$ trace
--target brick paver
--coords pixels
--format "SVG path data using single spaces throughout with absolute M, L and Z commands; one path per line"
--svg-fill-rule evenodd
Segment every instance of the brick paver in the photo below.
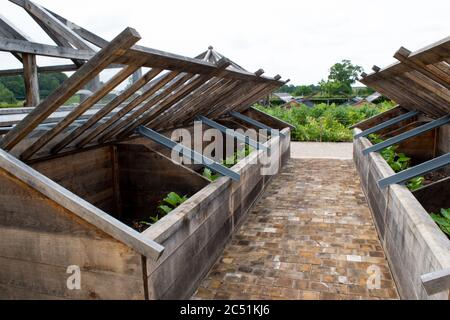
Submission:
M 396 289 L 368 207 L 360 186 L 358 177 L 351 160 L 299 160 L 291 159 L 280 175 L 274 178 L 261 199 L 255 206 L 242 226 L 227 246 L 222 256 L 201 284 L 193 299 L 391 299 L 398 297 Z M 368 289 L 367 282 L 372 270 L 380 270 L 380 289 Z

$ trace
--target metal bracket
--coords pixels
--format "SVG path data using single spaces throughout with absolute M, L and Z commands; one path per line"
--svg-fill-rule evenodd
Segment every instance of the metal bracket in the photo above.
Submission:
M 421 126 L 413 129 L 391 138 L 385 141 L 370 147 L 363 150 L 363 155 L 367 155 L 372 152 L 376 152 L 403 141 L 408 139 L 419 135 L 423 133 L 446 124 L 450 122 L 450 115 L 448 115 L 438 119 Z
M 411 118 L 418 115 L 420 113 L 417 111 L 411 111 L 407 113 L 391 119 L 377 125 L 359 133 L 354 136 L 355 139 L 362 137 L 365 137 L 376 132 L 398 123 Z
M 272 133 L 276 133 L 284 136 L 286 136 L 278 130 L 272 128 L 256 120 L 237 112 L 231 110 L 230 115 L 233 117 L 242 121 L 250 124 L 260 129 L 263 129 L 269 131 L 271 134 L 272 136 Z
M 196 162 L 200 163 L 212 170 L 219 173 L 224 176 L 230 177 L 233 181 L 240 181 L 240 174 L 239 174 L 217 162 L 189 148 L 170 139 L 151 129 L 147 128 L 143 126 L 141 126 L 136 129 L 136 132 L 144 137 L 148 138 L 164 146 L 169 149 L 176 149 L 185 156 L 188 157 Z
M 421 164 L 403 171 L 384 179 L 379 180 L 378 184 L 381 189 L 390 185 L 407 181 L 413 178 L 435 170 L 443 167 L 450 164 L 450 152 L 444 155 L 423 163 Z
M 268 147 L 254 140 L 249 137 L 239 133 L 220 124 L 203 116 L 198 116 L 197 119 L 209 126 L 218 130 L 222 132 L 227 135 L 231 136 L 237 139 L 237 140 L 247 144 L 252 147 L 261 150 L 267 151 Z

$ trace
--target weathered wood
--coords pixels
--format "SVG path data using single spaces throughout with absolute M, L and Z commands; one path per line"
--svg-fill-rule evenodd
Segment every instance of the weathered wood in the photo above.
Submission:
M 71 30 L 40 6 L 30 1 L 26 0 L 10 0 L 10 1 L 23 8 L 34 17 L 35 17 L 41 21 L 53 32 L 64 38 L 72 44 L 76 48 L 85 50 L 92 51 L 92 48 L 87 45 L 84 40 Z
M 137 66 L 127 66 L 115 75 L 104 85 L 100 89 L 90 96 L 71 112 L 62 120 L 38 139 L 21 154 L 21 159 L 28 159 L 53 139 L 96 103 L 106 96 L 109 92 L 120 84 L 136 71 Z
M 438 69 L 434 68 L 429 68 L 423 63 L 419 61 L 415 61 L 409 58 L 411 54 L 411 52 L 402 46 L 395 54 L 394 57 L 410 68 L 419 72 L 445 87 L 450 90 L 450 75 L 446 74 Z
M 25 85 L 26 101 L 24 105 L 26 107 L 34 107 L 38 105 L 40 100 L 39 91 L 38 74 L 37 72 L 36 55 L 24 54 L 22 56 L 23 60 L 24 72 L 24 81 Z
M 444 291 L 448 291 L 450 288 L 450 268 L 445 269 L 426 274 L 421 276 L 421 280 L 424 287 L 428 294 L 431 295 Z
M 1 15 L 0 16 L 0 36 L 7 38 L 27 41 L 31 41 L 31 39 L 15 26 L 11 24 L 11 22 Z M 21 62 L 23 62 L 21 53 L 12 52 L 13 55 Z
M 84 146 L 90 142 L 95 138 L 98 140 L 102 138 L 102 134 L 107 134 L 114 130 L 117 125 L 122 118 L 139 106 L 145 101 L 156 93 L 162 88 L 175 79 L 180 76 L 177 72 L 171 72 L 166 74 L 152 85 L 149 89 L 140 96 L 135 99 L 125 107 L 120 110 L 104 123 L 100 125 L 93 130 L 82 139 L 80 141 L 76 146 L 80 147 Z M 150 101 L 154 101 L 158 96 L 156 98 L 152 98 Z
M 115 121 L 115 126 L 111 128 L 100 137 L 97 141 L 104 142 L 112 138 L 124 128 L 131 124 L 135 119 L 143 114 L 149 109 L 153 106 L 159 103 L 173 92 L 179 88 L 185 83 L 195 77 L 195 75 L 189 74 L 184 74 L 176 77 L 172 80 L 171 84 L 162 91 L 155 95 L 141 107 L 138 109 L 132 107 L 132 113 L 123 118 L 121 122 Z M 117 113 L 121 115 L 121 112 Z
M 123 50 L 129 47 L 140 39 L 139 34 L 133 29 L 127 28 L 106 47 L 99 52 L 76 72 L 34 109 L 28 116 L 12 129 L 9 133 L 4 136 L 0 142 L 0 147 L 6 150 L 10 150 L 33 130 L 44 120 L 82 87 L 94 76 L 115 60 L 114 54 L 123 53 Z
M 61 58 L 73 59 L 88 60 L 92 58 L 96 54 L 89 51 L 63 47 L 58 46 L 54 46 L 43 44 L 22 40 L 12 39 L 0 37 L 0 51 L 13 52 L 33 54 L 43 56 Z
M 106 213 L 100 210 L 92 205 L 26 165 L 2 150 L 0 150 L 0 167 L 9 174 L 14 176 L 19 180 L 75 214 L 75 215 L 89 223 L 94 225 L 101 230 L 116 239 L 133 248 L 138 252 L 152 259 L 157 259 L 165 249 L 158 244 L 142 237 L 139 233 L 116 220 Z
M 56 153 L 60 151 L 79 137 L 89 129 L 96 124 L 103 118 L 123 103 L 127 99 L 132 96 L 135 92 L 141 88 L 147 83 L 156 77 L 162 70 L 158 69 L 152 69 L 126 89 L 118 96 L 111 101 L 94 115 L 85 123 L 81 126 L 70 133 L 52 148 L 51 151 L 52 153 Z M 92 136 L 99 135 L 100 131 L 96 132 L 92 132 Z

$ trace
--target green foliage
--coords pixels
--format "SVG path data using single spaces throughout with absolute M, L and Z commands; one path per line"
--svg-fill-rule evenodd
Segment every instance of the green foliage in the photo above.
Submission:
M 362 67 L 352 64 L 350 60 L 343 60 L 340 62 L 335 64 L 331 67 L 327 82 L 323 80 L 319 83 L 321 90 L 330 96 L 351 95 L 353 91 L 352 86 L 358 78 L 359 74 L 363 71 Z
M 347 142 L 352 141 L 353 137 L 352 132 L 348 127 L 370 117 L 378 114 L 391 108 L 393 104 L 385 103 L 377 106 L 368 104 L 359 107 L 347 106 L 337 106 L 333 104 L 329 106 L 325 104 L 319 104 L 312 108 L 303 105 L 299 107 L 293 107 L 289 109 L 278 107 L 273 108 L 260 106 L 255 106 L 259 109 L 271 115 L 294 125 L 295 129 L 292 133 L 292 139 L 296 141 L 342 142 Z
M 54 91 L 64 81 L 68 78 L 66 74 L 62 73 L 47 73 L 43 74 L 39 74 L 38 77 L 40 96 L 44 98 Z M 19 75 L 15 76 L 0 77 L 0 84 L 7 88 L 8 90 L 12 92 L 14 97 L 18 100 L 25 99 L 25 87 L 23 77 L 24 76 Z M 9 102 L 2 99 L 0 94 L 0 102 Z
M 204 168 L 203 173 L 202 175 L 209 180 L 213 182 L 213 181 L 217 180 L 220 176 L 219 174 L 215 173 L 214 173 L 208 168 Z
M 398 145 L 393 145 L 384 149 L 380 153 L 392 169 L 397 173 L 407 169 L 410 167 L 411 158 L 406 156 L 404 153 L 397 153 Z M 410 191 L 414 191 L 422 187 L 425 179 L 421 176 L 412 179 L 407 182 L 406 185 Z M 383 142 L 384 140 L 380 138 L 380 136 L 376 134 L 372 134 L 368 137 L 372 144 L 377 144 Z
M 450 208 L 446 209 L 441 209 L 440 213 L 439 214 L 431 213 L 430 215 L 432 218 L 438 225 L 445 234 L 450 237 Z
M 9 104 L 13 104 L 17 103 L 17 101 L 14 96 L 13 92 L 12 92 L 2 84 L 0 82 L 0 102 L 3 102 Z
M 133 223 L 134 227 L 139 230 L 146 229 L 143 227 L 148 227 L 156 223 L 161 219 L 183 203 L 188 200 L 188 197 L 186 196 L 181 197 L 180 195 L 174 192 L 170 192 L 162 201 L 158 208 L 158 212 L 156 215 L 148 217 L 148 220 L 144 220 L 137 222 Z
M 236 151 L 234 154 L 222 161 L 222 165 L 223 165 L 228 168 L 232 168 L 235 165 L 241 160 L 245 158 L 251 154 L 251 153 L 255 150 L 247 145 L 245 147 L 240 150 Z M 220 176 L 219 174 L 214 172 L 208 168 L 203 169 L 203 176 L 211 181 L 213 181 L 217 180 Z
M 407 186 L 409 190 L 414 191 L 420 189 L 423 185 L 423 181 L 424 183 L 425 178 L 420 176 L 412 179 L 407 183 Z

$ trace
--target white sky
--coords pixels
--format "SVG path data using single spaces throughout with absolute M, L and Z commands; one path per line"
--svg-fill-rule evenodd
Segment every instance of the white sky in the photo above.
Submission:
M 129 26 L 138 30 L 143 39 L 138 44 L 192 57 L 206 50 L 212 44 L 216 50 L 252 72 L 262 67 L 268 76 L 279 74 L 285 79 L 290 78 L 294 84 L 305 84 L 316 83 L 327 76 L 329 67 L 342 59 L 350 59 L 353 63 L 363 66 L 367 73 L 375 63 L 381 68 L 395 61 L 392 56 L 401 45 L 413 51 L 446 37 L 450 32 L 450 0 L 444 0 L 315 0 L 305 1 L 283 0 L 261 0 L 257 1 L 243 0 L 210 1 L 198 0 L 189 1 L 109 0 L 34 0 L 39 4 L 109 40 Z M 6 0 L 0 0 L 0 13 L 37 42 L 53 44 L 23 9 Z M 22 66 L 10 55 L 0 52 L 0 69 L 17 68 Z M 39 65 L 46 65 L 55 60 L 41 59 Z

